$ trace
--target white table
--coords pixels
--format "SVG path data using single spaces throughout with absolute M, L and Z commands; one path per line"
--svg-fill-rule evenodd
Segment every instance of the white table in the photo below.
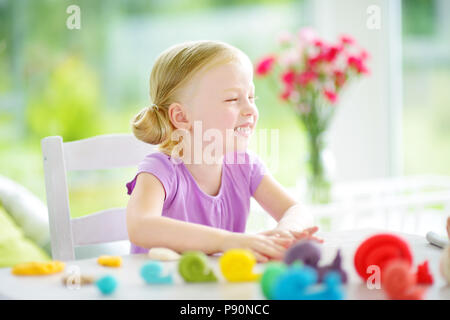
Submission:
M 116 291 L 110 296 L 103 296 L 94 285 L 82 286 L 78 289 L 69 289 L 62 284 L 62 278 L 65 272 L 53 275 L 34 277 L 20 277 L 12 275 L 10 268 L 0 269 L 0 297 L 4 299 L 125 299 L 164 299 L 175 300 L 180 299 L 229 300 L 264 299 L 258 282 L 250 283 L 229 283 L 224 280 L 219 270 L 218 257 L 210 257 L 210 263 L 219 278 L 219 283 L 200 283 L 192 284 L 184 282 L 176 270 L 177 262 L 164 262 L 165 270 L 174 270 L 174 285 L 147 285 L 139 276 L 140 267 L 148 260 L 145 254 L 123 256 L 123 266 L 119 268 L 109 268 L 98 265 L 95 258 L 68 262 L 65 270 L 78 265 L 82 274 L 97 276 L 109 274 L 113 275 L 119 280 L 119 285 Z M 342 249 L 343 265 L 349 276 L 349 282 L 344 287 L 346 299 L 386 299 L 383 291 L 379 289 L 368 289 L 366 285 L 357 275 L 353 265 L 354 252 L 360 243 L 369 236 L 384 231 L 372 229 L 363 229 L 344 232 L 335 232 L 319 234 L 325 239 L 320 264 L 326 264 L 332 261 L 338 248 Z M 426 299 L 450 299 L 450 288 L 439 273 L 439 261 L 442 250 L 429 244 L 424 237 L 396 233 L 409 242 L 413 252 L 414 271 L 417 265 L 427 259 L 435 280 L 434 284 L 427 290 Z M 258 264 L 255 268 L 260 272 L 264 269 L 264 265 Z

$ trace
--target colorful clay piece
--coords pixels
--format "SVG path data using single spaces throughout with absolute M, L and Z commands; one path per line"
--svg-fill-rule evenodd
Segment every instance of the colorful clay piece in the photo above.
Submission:
M 393 259 L 401 259 L 406 261 L 411 267 L 412 263 L 412 255 L 408 243 L 399 237 L 391 234 L 377 234 L 367 239 L 358 247 L 354 256 L 354 266 L 359 276 L 366 281 L 370 275 L 367 271 L 367 267 L 374 265 L 378 266 L 382 272 L 388 262 Z
M 156 248 L 151 248 L 148 253 L 148 255 L 149 259 L 163 261 L 172 261 L 179 260 L 181 256 L 180 255 L 180 254 L 173 250 L 166 248 L 158 248 L 154 247 Z
M 416 275 L 411 272 L 411 265 L 407 260 L 397 259 L 393 259 L 386 264 L 382 272 L 382 287 L 386 293 L 389 299 L 398 300 L 419 300 L 423 299 L 426 289 L 423 287 L 416 285 Z
M 178 264 L 178 269 L 179 273 L 186 282 L 213 282 L 218 280 L 214 273 L 212 269 L 208 266 L 207 259 L 206 255 L 202 252 L 198 251 L 188 251 L 183 254 Z
M 100 256 L 97 260 L 98 264 L 103 266 L 110 267 L 120 267 L 122 264 L 122 257 L 120 256 L 109 256 L 103 255 L 105 256 Z
M 280 275 L 284 273 L 287 269 L 286 264 L 279 262 L 271 262 L 267 264 L 267 265 L 262 275 L 260 282 L 263 294 L 266 298 L 271 300 L 274 299 L 273 294 L 273 287 Z
M 11 270 L 12 274 L 22 276 L 46 275 L 54 274 L 63 271 L 65 267 L 65 263 L 58 261 L 51 261 L 49 262 L 33 262 L 21 263 L 14 266 Z
M 253 269 L 256 263 L 256 259 L 253 254 L 249 250 L 239 249 L 232 249 L 227 251 L 220 257 L 219 262 L 221 271 L 226 280 L 233 282 L 239 282 L 254 281 L 258 280 L 262 275 L 253 273 Z
M 296 261 L 301 261 L 305 266 L 309 266 L 316 269 L 321 256 L 321 252 L 319 247 L 314 241 L 310 240 L 301 240 L 295 244 L 290 247 L 287 251 L 284 257 L 284 264 L 290 265 Z
M 445 247 L 442 254 L 440 261 L 440 270 L 441 274 L 449 285 L 450 283 L 450 245 L 446 247 Z
M 154 262 L 150 262 L 143 265 L 140 271 L 140 274 L 147 284 L 171 284 L 173 283 L 173 279 L 171 274 L 166 275 L 162 275 L 163 271 L 163 267 L 161 263 L 156 261 Z
M 67 286 L 71 286 L 79 284 L 80 285 L 87 285 L 92 284 L 95 280 L 95 278 L 93 276 L 85 275 L 76 276 L 72 275 L 67 275 L 62 278 L 63 285 Z
M 433 278 L 432 274 L 430 272 L 428 262 L 427 260 L 420 265 L 418 267 L 416 275 L 416 280 L 418 284 L 431 285 L 432 285 L 434 281 Z
M 300 300 L 304 297 L 304 293 L 308 287 L 314 285 L 317 281 L 317 274 L 315 270 L 310 267 L 305 266 L 300 268 L 294 267 L 289 268 L 275 280 L 273 287 L 272 297 L 276 300 Z
M 338 250 L 335 258 L 330 265 L 322 267 L 318 267 L 317 269 L 318 275 L 318 282 L 321 283 L 325 280 L 324 279 L 325 275 L 332 271 L 337 273 L 341 276 L 340 277 L 342 283 L 347 283 L 347 279 L 348 279 L 347 273 L 343 270 L 342 265 L 342 260 L 340 250 Z
M 116 278 L 110 275 L 106 275 L 108 276 L 104 276 L 96 281 L 96 285 L 102 294 L 107 295 L 112 294 L 116 289 L 118 284 Z
M 316 270 L 308 266 L 300 267 L 291 267 L 284 273 L 279 276 L 274 285 L 272 294 L 275 299 L 280 300 L 342 300 L 344 295 L 340 287 L 341 281 L 339 273 L 332 271 L 328 273 L 324 276 L 324 281 L 323 285 L 316 285 L 318 278 Z

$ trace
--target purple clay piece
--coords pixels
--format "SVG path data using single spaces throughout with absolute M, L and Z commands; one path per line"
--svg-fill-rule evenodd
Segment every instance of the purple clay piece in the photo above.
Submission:
M 325 276 L 328 272 L 333 271 L 339 274 L 341 278 L 341 282 L 343 283 L 347 283 L 347 276 L 346 272 L 342 269 L 342 260 L 340 250 L 338 250 L 335 258 L 331 264 L 327 266 L 317 268 L 318 276 L 318 281 L 319 283 L 323 282 Z
M 301 240 L 289 248 L 284 257 L 284 264 L 290 265 L 296 261 L 300 261 L 306 266 L 316 269 L 321 256 L 321 251 L 317 244 L 310 240 Z

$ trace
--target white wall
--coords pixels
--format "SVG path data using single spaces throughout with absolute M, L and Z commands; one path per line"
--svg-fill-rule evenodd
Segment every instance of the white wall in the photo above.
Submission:
M 342 97 L 339 108 L 330 131 L 330 147 L 336 157 L 336 181 L 358 180 L 384 177 L 397 174 L 401 172 L 401 80 L 401 0 L 313 0 L 315 26 L 326 39 L 333 40 L 343 33 L 347 33 L 351 35 L 365 48 L 369 51 L 371 58 L 368 64 L 372 74 L 368 77 L 356 81 Z M 380 29 L 368 29 L 367 24 L 368 15 L 367 10 L 370 5 L 376 5 L 380 10 Z

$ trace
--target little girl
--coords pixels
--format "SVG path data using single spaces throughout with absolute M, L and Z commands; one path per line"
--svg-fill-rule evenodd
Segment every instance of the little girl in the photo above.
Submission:
M 164 247 L 180 252 L 196 250 L 209 254 L 220 253 L 232 248 L 244 248 L 252 251 L 259 262 L 282 258 L 285 251 L 293 241 L 305 238 L 323 241 L 313 235 L 319 229 L 312 225 L 312 219 L 293 198 L 289 196 L 268 172 L 265 166 L 256 155 L 246 150 L 250 136 L 255 128 L 258 117 L 253 80 L 253 67 L 249 58 L 240 50 L 223 42 L 211 41 L 192 41 L 173 46 L 160 54 L 153 67 L 150 79 L 150 94 L 153 104 L 139 112 L 132 121 L 132 129 L 135 136 L 142 141 L 159 146 L 159 151 L 148 155 L 139 165 L 135 178 L 126 185 L 131 196 L 127 206 L 127 225 L 132 253 L 144 253 L 153 247 Z M 275 229 L 253 235 L 244 233 L 252 196 L 278 223 Z M 205 145 L 204 140 L 208 135 L 211 142 Z M 207 159 L 209 154 L 214 154 L 213 159 Z

